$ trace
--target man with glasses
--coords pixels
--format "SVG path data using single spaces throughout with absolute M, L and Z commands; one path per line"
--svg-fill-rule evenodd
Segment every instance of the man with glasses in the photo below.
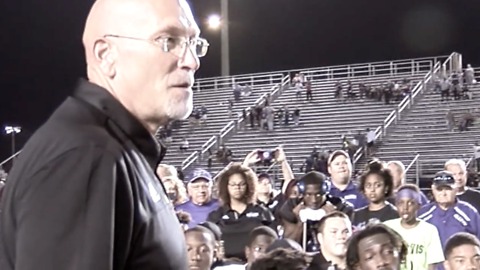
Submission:
M 75 90 L 31 138 L 16 161 L 9 177 L 1 204 L 0 228 L 0 270 L 59 269 L 187 269 L 187 254 L 183 234 L 165 190 L 154 172 L 166 150 L 153 138 L 156 131 L 173 120 L 186 118 L 192 111 L 192 86 L 195 72 L 199 67 L 199 57 L 204 56 L 209 44 L 199 37 L 199 30 L 186 0 L 97 0 L 90 11 L 83 34 L 88 80 L 80 80 Z
M 188 193 L 190 200 L 183 204 L 176 207 L 176 210 L 181 210 L 190 214 L 191 216 L 191 220 L 188 225 L 190 228 L 194 227 L 203 222 L 206 221 L 209 213 L 215 210 L 219 207 L 218 199 L 212 199 L 212 177 L 210 173 L 203 169 L 197 168 L 188 176 L 188 180 L 187 187 Z

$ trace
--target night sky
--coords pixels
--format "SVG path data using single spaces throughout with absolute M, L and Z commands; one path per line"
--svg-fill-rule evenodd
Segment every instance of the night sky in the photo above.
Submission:
M 449 54 L 454 50 L 464 55 L 464 64 L 471 63 L 475 66 L 480 66 L 480 2 L 476 0 L 434 0 L 430 1 L 362 0 L 230 0 L 230 49 L 231 73 L 236 74 L 376 61 L 380 61 Z M 0 124 L 4 125 L 11 124 L 23 126 L 23 132 L 17 137 L 17 145 L 21 146 L 33 132 L 51 113 L 72 90 L 77 78 L 85 75 L 84 57 L 81 39 L 85 19 L 93 0 L 11 0 L 0 3 L 0 87 L 1 91 Z M 211 44 L 209 54 L 204 58 L 197 77 L 219 76 L 220 72 L 220 34 L 207 28 L 205 22 L 209 14 L 220 12 L 220 0 L 190 0 L 198 23 Z M 10 136 L 0 136 L 0 159 L 10 155 Z

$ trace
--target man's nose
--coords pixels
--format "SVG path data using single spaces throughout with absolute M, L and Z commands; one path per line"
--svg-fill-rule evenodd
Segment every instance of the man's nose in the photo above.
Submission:
M 191 70 L 195 71 L 199 69 L 200 65 L 200 61 L 199 58 L 192 47 L 188 45 L 186 45 L 185 53 L 180 58 L 178 62 L 179 67 L 183 69 Z

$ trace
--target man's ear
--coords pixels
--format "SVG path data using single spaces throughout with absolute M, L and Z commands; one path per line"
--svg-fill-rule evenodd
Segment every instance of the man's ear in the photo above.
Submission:
M 450 266 L 447 260 L 446 259 L 443 263 L 443 265 L 446 270 L 450 270 Z
M 248 260 L 251 254 L 251 250 L 250 249 L 247 245 L 244 250 L 245 252 L 245 256 L 247 259 Z
M 95 60 L 98 64 L 100 70 L 105 76 L 110 77 L 114 77 L 116 72 L 114 65 L 116 56 L 116 52 L 114 47 L 108 42 L 104 39 L 100 39 L 95 42 L 93 49 L 94 56 Z

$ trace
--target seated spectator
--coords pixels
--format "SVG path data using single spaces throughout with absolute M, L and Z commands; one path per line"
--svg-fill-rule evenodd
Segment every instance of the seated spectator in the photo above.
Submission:
M 347 242 L 352 234 L 352 225 L 348 216 L 344 213 L 336 211 L 326 215 L 320 220 L 316 229 L 318 239 L 320 246 L 320 252 L 314 255 L 311 263 L 308 269 L 313 270 L 346 269 L 346 258 Z
M 369 225 L 362 230 L 355 232 L 349 241 L 346 254 L 347 266 L 347 270 L 372 270 L 377 269 L 400 270 L 402 261 L 403 263 L 408 252 L 407 245 L 399 234 L 382 224 L 376 224 L 374 225 Z
M 189 143 L 186 137 L 185 136 L 182 140 L 181 144 L 179 148 L 181 152 L 184 152 L 188 150 L 189 148 Z
M 212 232 L 206 228 L 201 226 L 196 226 L 198 227 L 191 228 L 185 231 L 185 238 L 187 247 L 188 255 L 188 261 L 189 269 L 206 270 L 210 270 L 214 262 L 214 258 L 216 246 L 215 238 Z
M 185 187 L 182 181 L 178 177 L 178 173 L 176 169 L 170 165 L 160 164 L 157 168 L 157 174 L 164 186 L 166 191 L 169 198 L 173 204 L 175 206 L 179 205 L 187 201 L 188 199 Z
M 461 201 L 456 198 L 456 186 L 454 177 L 450 172 L 442 171 L 436 174 L 433 180 L 432 189 L 434 200 L 432 203 L 425 205 L 421 208 L 418 214 L 419 218 L 437 227 L 441 239 L 442 247 L 444 247 L 448 238 L 459 232 L 466 232 L 471 233 L 479 237 L 480 235 L 480 217 L 478 213 L 472 205 L 466 202 Z
M 279 248 L 261 257 L 254 262 L 251 266 L 249 270 L 303 270 L 307 269 L 308 265 L 308 259 L 307 255 L 303 252 L 289 249 L 285 249 Z
M 188 224 L 189 227 L 194 227 L 200 223 L 206 221 L 209 213 L 218 208 L 219 204 L 217 199 L 212 198 L 212 190 L 213 182 L 211 174 L 205 170 L 198 168 L 191 172 L 187 178 L 187 187 L 188 193 L 190 200 L 176 207 L 176 210 L 181 210 L 190 214 L 192 218 Z
M 297 184 L 300 195 L 300 199 L 289 199 L 283 205 L 280 210 L 280 216 L 282 219 L 285 231 L 284 237 L 294 240 L 303 245 L 307 252 L 315 252 L 319 249 L 315 231 L 315 227 L 318 222 L 324 215 L 334 211 L 340 211 L 345 213 L 351 217 L 353 210 L 352 206 L 342 199 L 330 195 L 330 183 L 327 181 L 326 176 L 318 172 L 310 172 L 303 176 Z M 306 227 L 306 233 L 302 232 Z
M 369 202 L 369 205 L 355 210 L 352 222 L 353 226 L 357 229 L 360 229 L 373 221 L 381 222 L 399 217 L 397 211 L 396 207 L 388 202 L 387 198 L 391 196 L 393 188 L 393 184 L 392 177 L 388 169 L 385 168 L 383 163 L 376 161 L 368 163 L 366 172 L 360 177 L 360 181 L 359 188 L 365 196 Z
M 247 243 L 247 238 L 250 232 L 255 228 L 264 225 L 270 225 L 273 220 L 273 216 L 267 208 L 256 204 L 255 198 L 257 178 L 254 172 L 249 168 L 237 163 L 235 163 L 225 169 L 218 175 L 218 193 L 221 206 L 216 210 L 211 212 L 208 216 L 207 220 L 216 224 L 221 228 L 225 247 L 225 254 L 226 258 L 238 258 L 244 261 L 246 260 L 244 249 Z
M 446 260 L 443 265 L 446 270 L 455 270 L 472 269 L 476 270 L 480 269 L 480 243 L 477 237 L 474 235 L 466 233 L 458 233 L 449 238 L 445 246 L 444 252 Z
M 431 270 L 435 268 L 444 261 L 441 242 L 437 228 L 431 224 L 417 218 L 417 213 L 421 206 L 421 193 L 418 187 L 412 184 L 406 184 L 401 186 L 396 194 L 396 205 L 400 218 L 386 221 L 383 223 L 401 235 L 408 245 L 408 253 L 404 264 L 406 269 Z

